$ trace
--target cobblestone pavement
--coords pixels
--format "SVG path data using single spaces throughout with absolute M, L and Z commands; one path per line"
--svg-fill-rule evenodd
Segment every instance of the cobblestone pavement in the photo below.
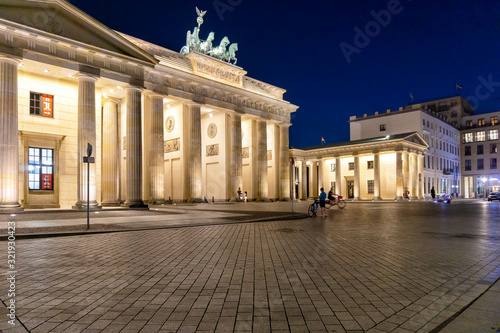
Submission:
M 25 240 L 16 240 L 16 313 L 19 319 L 14 330 L 7 323 L 7 242 L 0 242 L 1 306 L 0 330 L 9 332 L 195 332 L 431 332 L 460 312 L 492 285 L 500 275 L 500 203 L 466 201 L 449 205 L 421 203 L 348 204 L 346 209 L 331 208 L 328 217 L 289 221 L 230 224 Z M 493 318 L 491 330 L 500 328 L 500 320 Z M 309 203 L 303 201 L 296 209 L 304 211 Z M 199 220 L 203 219 L 205 211 L 199 210 Z M 221 206 L 209 209 L 225 209 Z

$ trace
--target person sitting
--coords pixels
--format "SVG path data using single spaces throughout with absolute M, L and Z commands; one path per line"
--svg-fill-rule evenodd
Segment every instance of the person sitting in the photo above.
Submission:
M 331 200 L 329 201 L 335 202 L 336 200 L 336 199 L 333 193 L 333 189 L 332 187 L 328 193 L 328 200 Z

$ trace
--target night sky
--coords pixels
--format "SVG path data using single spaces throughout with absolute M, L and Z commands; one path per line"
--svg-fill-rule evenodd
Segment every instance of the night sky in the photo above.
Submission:
M 205 40 L 210 30 L 215 32 L 214 44 L 218 45 L 223 36 L 228 36 L 230 41 L 238 43 L 237 64 L 248 72 L 248 76 L 286 89 L 285 99 L 300 107 L 291 119 L 293 125 L 290 129 L 290 145 L 299 148 L 321 144 L 321 136 L 329 143 L 349 140 L 349 117 L 353 115 L 373 114 L 377 111 L 393 110 L 410 102 L 410 91 L 414 97 L 414 103 L 457 95 L 455 83 L 464 86 L 460 93 L 464 97 L 470 96 L 477 113 L 500 111 L 500 0 L 381 0 L 292 1 L 276 0 L 184 0 L 180 1 L 70 0 L 72 4 L 111 28 L 179 52 L 185 43 L 186 32 L 196 26 L 196 8 L 207 10 L 199 37 Z

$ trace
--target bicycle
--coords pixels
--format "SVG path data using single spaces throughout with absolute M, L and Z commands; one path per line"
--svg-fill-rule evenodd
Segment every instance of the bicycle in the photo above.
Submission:
M 332 202 L 332 200 L 326 200 L 325 205 L 325 209 L 329 209 L 333 206 L 337 205 L 340 209 L 344 209 L 347 203 L 343 200 L 342 196 L 337 196 L 337 200 L 336 200 Z M 309 206 L 308 211 L 308 217 L 312 217 L 317 215 L 317 211 L 319 207 L 319 199 L 315 198 L 314 202 Z

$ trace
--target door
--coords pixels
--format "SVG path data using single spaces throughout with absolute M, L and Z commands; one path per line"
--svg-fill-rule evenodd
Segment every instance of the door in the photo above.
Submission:
M 348 180 L 347 183 L 347 189 L 348 199 L 353 199 L 354 197 L 354 181 L 352 180 Z

